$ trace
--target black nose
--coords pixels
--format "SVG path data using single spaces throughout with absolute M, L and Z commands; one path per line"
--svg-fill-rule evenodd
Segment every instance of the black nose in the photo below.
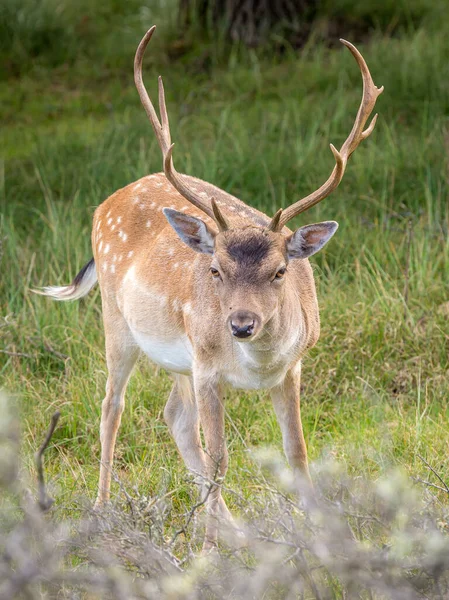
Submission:
M 243 326 L 239 326 L 235 324 L 232 321 L 231 324 L 232 333 L 235 337 L 242 338 L 246 338 L 251 336 L 254 330 L 254 321 L 250 321 L 252 322 Z
M 240 339 L 252 336 L 257 328 L 258 318 L 255 313 L 248 311 L 235 311 L 228 317 L 228 323 L 233 336 Z

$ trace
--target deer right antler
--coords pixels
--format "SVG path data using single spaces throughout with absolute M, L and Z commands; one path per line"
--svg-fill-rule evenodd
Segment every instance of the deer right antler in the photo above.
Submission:
M 134 79 L 140 98 L 154 131 L 163 155 L 163 166 L 166 177 L 179 193 L 187 200 L 214 220 L 221 232 L 229 228 L 229 224 L 220 211 L 213 198 L 206 201 L 186 184 L 182 176 L 175 170 L 172 157 L 173 146 L 171 138 L 163 84 L 161 76 L 158 80 L 159 103 L 161 122 L 159 120 L 153 105 L 144 85 L 142 77 L 142 61 L 147 46 L 157 26 L 152 26 L 147 32 L 141 41 L 136 52 L 134 64 Z
M 360 106 L 351 132 L 339 151 L 330 143 L 330 147 L 336 160 L 336 165 L 327 181 L 317 190 L 288 207 L 279 216 L 279 210 L 273 218 L 269 226 L 272 231 L 281 231 L 283 226 L 294 217 L 307 210 L 325 198 L 338 186 L 342 179 L 345 171 L 348 159 L 361 142 L 372 133 L 377 119 L 377 113 L 373 118 L 369 126 L 364 130 L 366 122 L 374 108 L 377 98 L 383 91 L 383 87 L 377 88 L 374 83 L 365 61 L 359 51 L 350 43 L 342 39 L 342 43 L 347 46 L 355 58 L 360 68 L 363 81 L 363 94 Z

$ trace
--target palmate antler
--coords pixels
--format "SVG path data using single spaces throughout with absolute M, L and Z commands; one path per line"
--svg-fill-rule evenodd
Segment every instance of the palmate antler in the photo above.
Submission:
M 384 87 L 376 88 L 366 63 L 359 51 L 348 41 L 341 39 L 342 43 L 347 46 L 355 58 L 360 68 L 363 81 L 363 94 L 360 106 L 351 132 L 339 151 L 330 143 L 330 147 L 336 160 L 336 165 L 327 181 L 317 190 L 283 210 L 276 213 L 268 227 L 273 231 L 280 231 L 284 225 L 294 217 L 307 210 L 328 196 L 339 184 L 343 177 L 349 157 L 363 140 L 367 138 L 373 131 L 378 115 L 374 116 L 369 126 L 364 130 L 365 124 L 373 110 L 378 96 L 383 92 Z
M 210 198 L 210 203 L 202 198 L 193 189 L 188 186 L 182 176 L 174 168 L 172 153 L 174 144 L 171 143 L 171 138 L 163 84 L 161 76 L 158 80 L 159 94 L 160 121 L 143 83 L 142 74 L 142 64 L 144 52 L 157 26 L 152 26 L 147 32 L 141 41 L 136 52 L 134 64 L 134 79 L 140 98 L 157 138 L 163 157 L 163 166 L 166 177 L 179 193 L 187 200 L 214 220 L 221 232 L 229 229 L 229 224 L 218 208 L 214 198 Z

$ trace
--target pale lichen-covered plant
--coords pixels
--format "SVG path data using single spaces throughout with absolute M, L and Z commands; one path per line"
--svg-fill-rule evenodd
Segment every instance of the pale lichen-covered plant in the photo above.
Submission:
M 315 464 L 315 499 L 306 507 L 295 500 L 296 479 L 279 455 L 261 448 L 256 457 L 263 469 L 253 469 L 253 493 L 250 500 L 238 490 L 226 489 L 239 511 L 245 548 L 235 548 L 232 528 L 223 527 L 224 541 L 216 552 L 196 557 L 202 542 L 197 522 L 201 518 L 200 503 L 188 506 L 185 514 L 179 514 L 179 502 L 171 503 L 172 493 L 147 498 L 121 484 L 118 500 L 100 512 L 92 511 L 83 498 L 78 498 L 75 511 L 68 510 L 77 499 L 63 495 L 70 504 L 35 501 L 28 487 L 27 470 L 20 460 L 18 417 L 0 391 L 0 596 L 1 600 L 79 599 L 154 600 L 199 600 L 275 598 L 281 600 L 304 598 L 320 600 L 355 598 L 378 600 L 441 600 L 449 597 L 449 508 L 446 500 L 449 488 L 429 464 L 430 476 L 435 475 L 438 483 L 420 480 L 426 485 L 424 493 L 403 473 L 396 471 L 371 482 L 359 476 L 352 479 L 335 463 Z M 46 500 L 53 485 L 50 479 L 50 489 L 39 488 Z M 51 435 L 51 429 L 39 452 L 40 458 Z

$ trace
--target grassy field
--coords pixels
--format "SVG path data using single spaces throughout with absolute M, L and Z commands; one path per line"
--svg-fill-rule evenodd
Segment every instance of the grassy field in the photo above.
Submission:
M 334 163 L 328 142 L 338 146 L 350 131 L 362 91 L 358 68 L 346 48 L 312 41 L 300 51 L 287 50 L 280 59 L 266 51 L 214 48 L 205 40 L 196 43 L 176 37 L 175 18 L 167 19 L 159 5 L 142 8 L 136 3 L 111 3 L 110 14 L 80 9 L 51 12 L 52 2 L 41 3 L 54 20 L 29 16 L 11 27 L 9 52 L 1 47 L 4 70 L 0 88 L 2 160 L 0 174 L 1 229 L 0 324 L 0 369 L 2 386 L 17 398 L 22 416 L 24 457 L 28 468 L 54 410 L 63 412 L 48 458 L 47 474 L 57 487 L 57 502 L 70 508 L 73 497 L 95 497 L 99 457 L 99 418 L 106 377 L 99 291 L 78 302 L 62 305 L 29 293 L 30 286 L 67 283 L 91 256 L 90 231 L 93 209 L 118 188 L 161 168 L 161 158 L 132 81 L 133 52 L 145 29 L 154 22 L 161 24 L 149 51 L 145 79 L 154 94 L 157 73 L 163 73 L 178 169 L 216 184 L 251 204 L 272 213 L 323 183 Z M 297 225 L 335 218 L 341 226 L 333 241 L 313 260 L 321 309 L 322 332 L 320 341 L 304 362 L 302 400 L 304 429 L 312 462 L 333 456 L 352 474 L 376 478 L 397 465 L 414 477 L 425 471 L 420 454 L 449 481 L 448 447 L 449 331 L 448 153 L 449 147 L 449 32 L 439 17 L 444 2 L 427 12 L 415 1 L 418 18 L 407 17 L 392 37 L 382 21 L 360 45 L 377 85 L 386 87 L 376 106 L 380 116 L 376 130 L 351 159 L 343 184 L 334 195 L 296 221 Z M 179 488 L 173 502 L 187 505 L 194 494 L 161 414 L 170 388 L 169 376 L 141 360 L 130 383 L 116 454 L 116 471 L 122 482 L 148 496 Z M 250 499 L 260 492 L 253 480 L 252 447 L 271 445 L 281 449 L 281 437 L 267 393 L 231 393 L 227 403 L 227 430 L 230 455 L 229 484 Z M 45 49 L 40 55 L 32 48 L 33 34 Z M 337 34 L 351 39 L 342 25 Z

